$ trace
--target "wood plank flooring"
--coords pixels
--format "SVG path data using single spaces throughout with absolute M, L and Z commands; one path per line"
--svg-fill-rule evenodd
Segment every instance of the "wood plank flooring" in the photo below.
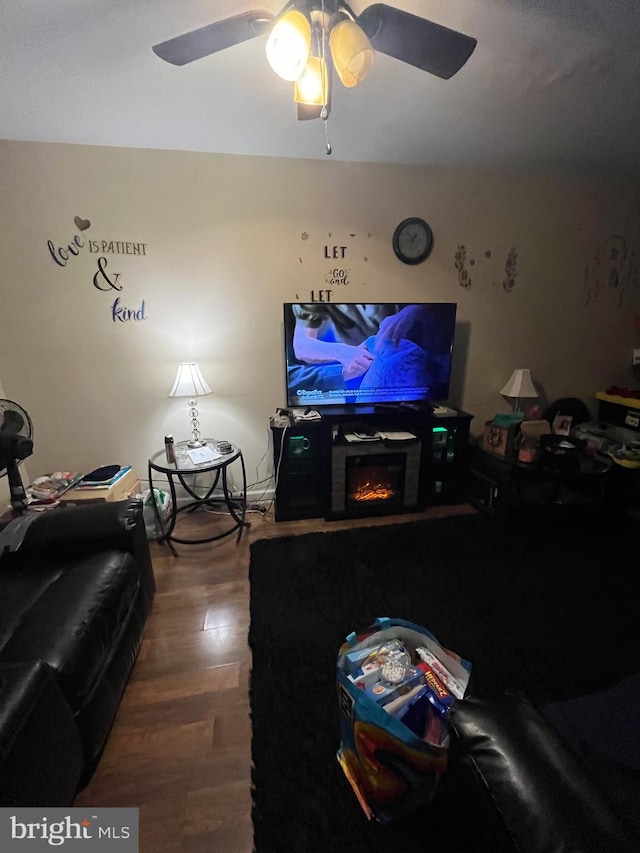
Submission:
M 252 853 L 250 778 L 250 746 L 251 732 L 248 690 L 251 656 L 247 641 L 249 622 L 249 544 L 259 538 L 376 524 L 389 524 L 454 513 L 475 512 L 469 505 L 434 509 L 421 513 L 355 521 L 326 522 L 321 519 L 275 523 L 270 515 L 248 514 L 251 525 L 237 545 L 234 537 L 204 545 L 178 546 L 178 559 L 156 541 L 150 544 L 158 589 L 144 640 L 99 766 L 88 786 L 77 797 L 74 805 L 88 807 L 128 806 L 140 808 L 140 852 L 150 853 Z M 216 524 L 228 525 L 228 520 L 203 513 L 185 518 L 180 529 L 192 537 Z

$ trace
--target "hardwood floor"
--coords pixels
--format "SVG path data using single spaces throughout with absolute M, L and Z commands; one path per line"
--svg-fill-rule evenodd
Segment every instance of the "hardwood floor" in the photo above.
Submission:
M 143 643 L 98 769 L 87 787 L 77 797 L 74 805 L 101 807 L 126 806 L 140 808 L 140 853 L 249 853 L 252 849 L 251 800 L 250 796 L 251 732 L 248 688 L 251 656 L 247 641 L 249 622 L 249 545 L 258 538 L 412 520 L 473 510 L 468 504 L 452 508 L 434 508 L 423 513 L 354 521 L 326 522 L 321 519 L 275 523 L 270 515 L 248 514 L 251 525 L 237 545 L 234 537 L 205 545 L 178 546 L 178 559 L 156 542 L 150 543 L 158 589 Z M 184 518 L 182 530 L 190 535 L 219 522 L 209 513 Z

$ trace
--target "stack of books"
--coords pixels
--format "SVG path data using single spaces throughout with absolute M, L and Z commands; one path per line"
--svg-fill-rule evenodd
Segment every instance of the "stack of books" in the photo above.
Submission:
M 102 490 L 111 488 L 124 476 L 131 470 L 131 466 L 105 466 L 82 477 L 78 483 L 77 488 L 83 490 Z
M 65 492 L 61 499 L 62 503 L 69 503 L 125 500 L 128 496 L 140 493 L 140 485 L 137 473 L 131 466 L 107 466 L 113 470 L 99 469 L 81 478 L 75 487 Z

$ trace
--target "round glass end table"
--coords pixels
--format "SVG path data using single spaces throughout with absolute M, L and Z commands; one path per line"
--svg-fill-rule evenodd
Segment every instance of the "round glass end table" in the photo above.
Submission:
M 178 556 L 174 543 L 189 545 L 209 543 L 236 533 L 236 542 L 239 542 L 244 528 L 249 526 L 246 520 L 246 472 L 241 448 L 231 444 L 231 450 L 225 453 L 215 451 L 216 439 L 206 439 L 205 447 L 212 451 L 214 458 L 195 463 L 189 453 L 192 449 L 187 440 L 174 444 L 176 461 L 172 463 L 167 461 L 165 448 L 155 452 L 148 461 L 148 477 L 151 494 L 154 487 L 154 475 L 165 475 L 171 497 L 171 515 L 164 521 L 154 500 L 153 505 L 158 526 L 162 533 L 160 541 L 166 543 L 174 555 Z M 180 514 L 191 513 L 201 509 L 216 512 L 216 518 L 221 508 L 229 515 L 232 524 L 221 532 L 202 538 L 186 538 L 173 534 Z M 233 494 L 229 491 L 228 475 L 230 467 L 235 463 L 240 472 L 241 480 L 240 491 Z M 211 474 L 211 482 L 201 486 L 197 485 L 196 475 Z M 178 506 L 177 484 L 186 492 L 187 500 L 182 500 Z

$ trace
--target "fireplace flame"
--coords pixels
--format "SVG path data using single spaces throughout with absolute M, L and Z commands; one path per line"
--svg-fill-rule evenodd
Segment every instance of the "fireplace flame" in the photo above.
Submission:
M 382 484 L 373 485 L 368 482 L 359 486 L 354 493 L 352 497 L 357 502 L 373 501 L 382 500 L 387 500 L 391 498 L 395 495 L 395 491 L 387 486 Z

